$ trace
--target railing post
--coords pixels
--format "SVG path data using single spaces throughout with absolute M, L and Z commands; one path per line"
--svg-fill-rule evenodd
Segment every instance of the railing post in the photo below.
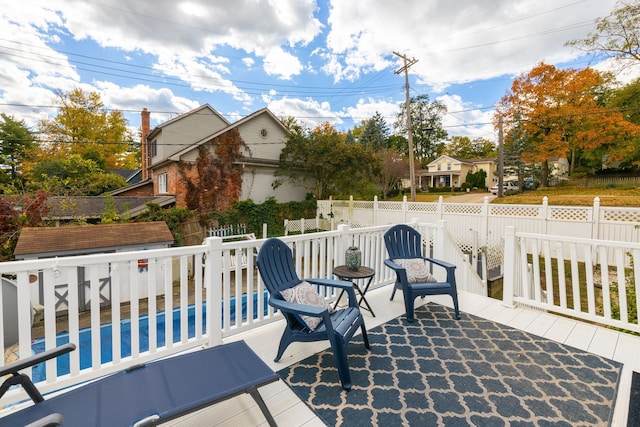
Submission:
M 517 262 L 518 258 L 516 254 L 516 246 L 515 227 L 511 226 L 507 226 L 505 231 L 504 256 L 503 294 L 503 305 L 513 308 L 514 289 L 516 277 L 516 272 L 515 263 Z
M 407 222 L 408 212 L 408 206 L 407 199 L 406 195 L 403 196 L 402 207 L 402 214 L 403 222 Z
M 378 208 L 379 210 L 378 203 L 378 199 L 377 195 L 374 196 L 373 205 L 373 221 L 371 225 L 377 225 L 378 223 Z
M 350 228 L 348 224 L 340 224 L 337 228 L 340 234 L 340 238 L 336 240 L 340 242 L 340 246 L 337 249 L 338 261 L 335 266 L 345 264 L 345 253 L 346 249 L 350 246 L 348 230 Z
M 600 214 L 600 198 L 595 196 L 593 208 L 592 229 L 591 239 L 598 239 L 599 237 Z
M 205 269 L 205 276 L 204 280 L 206 296 L 206 329 L 209 340 L 208 345 L 213 346 L 220 344 L 222 341 L 222 314 L 221 310 L 222 294 L 222 286 L 221 282 L 222 272 L 222 238 L 218 237 L 211 237 L 206 239 L 205 243 L 207 247 Z
M 435 229 L 433 255 L 434 258 L 439 259 L 445 259 L 445 250 L 444 246 L 445 238 L 446 220 L 439 220 L 436 224 Z

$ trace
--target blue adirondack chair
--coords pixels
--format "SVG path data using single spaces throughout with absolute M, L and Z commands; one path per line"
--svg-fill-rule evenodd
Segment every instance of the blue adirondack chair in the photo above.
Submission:
M 455 274 L 455 265 L 437 259 L 424 257 L 422 251 L 422 238 L 419 232 L 407 225 L 401 224 L 392 227 L 385 233 L 384 239 L 389 258 L 385 260 L 384 264 L 396 272 L 396 282 L 390 299 L 393 300 L 396 290 L 401 289 L 403 293 L 407 322 L 415 321 L 414 314 L 415 299 L 420 296 L 445 294 L 451 296 L 453 300 L 456 319 L 460 319 Z M 446 282 L 433 281 L 423 281 L 413 282 L 409 280 L 406 268 L 400 264 L 402 260 L 422 259 L 428 264 L 443 267 L 446 271 Z
M 359 309 L 352 283 L 343 281 L 328 279 L 300 279 L 296 273 L 291 250 L 282 240 L 275 238 L 270 238 L 261 246 L 257 259 L 257 264 L 260 275 L 270 294 L 268 304 L 281 311 L 286 321 L 286 326 L 281 339 L 275 361 L 279 361 L 287 347 L 293 342 L 312 342 L 324 340 L 329 340 L 335 358 L 339 376 L 344 390 L 350 390 L 351 382 L 347 358 L 347 345 L 354 334 L 361 329 L 365 347 L 370 348 L 363 317 Z M 281 292 L 295 288 L 304 282 L 314 285 L 334 287 L 345 291 L 349 297 L 349 306 L 330 313 L 330 307 L 320 307 L 287 301 Z M 304 316 L 321 319 L 320 323 L 312 331 L 303 319 Z

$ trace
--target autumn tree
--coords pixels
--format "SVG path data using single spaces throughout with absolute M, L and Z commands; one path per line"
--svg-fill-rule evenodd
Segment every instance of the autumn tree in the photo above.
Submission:
M 465 136 L 453 136 L 450 140 L 446 147 L 446 152 L 449 156 L 467 159 L 491 157 L 497 155 L 496 150 L 496 145 L 491 141 L 484 138 L 477 138 L 473 140 Z
M 127 120 L 120 111 L 108 111 L 97 92 L 86 93 L 80 89 L 74 89 L 68 92 L 58 91 L 54 103 L 59 109 L 58 113 L 53 119 L 43 119 L 38 126 L 40 132 L 43 136 L 45 143 L 42 147 L 46 157 L 62 157 L 76 153 L 84 159 L 91 159 L 103 170 L 122 168 L 133 169 L 138 166 L 135 162 L 135 151 L 132 134 L 127 127 Z
M 48 195 L 44 192 L 40 191 L 36 193 L 17 196 L 0 196 L 0 261 L 5 261 L 13 259 L 13 254 L 19 235 L 21 228 L 27 226 L 34 227 L 43 225 L 43 219 L 48 211 L 46 201 Z
M 542 167 L 541 183 L 546 186 L 549 173 L 548 160 L 553 157 L 568 157 L 572 172 L 577 163 L 585 154 L 598 155 L 603 147 L 607 148 L 608 156 L 605 160 L 610 162 L 619 160 L 629 148 L 629 144 L 639 129 L 625 120 L 621 113 L 604 108 L 601 102 L 607 81 L 606 76 L 590 68 L 580 70 L 572 69 L 558 69 L 554 66 L 541 63 L 530 71 L 514 80 L 510 92 L 503 97 L 496 111 L 496 118 L 501 115 L 505 124 L 505 140 L 512 139 L 510 135 L 516 128 L 530 139 L 529 149 L 521 153 L 523 160 L 530 163 L 541 163 Z
M 374 174 L 373 178 L 381 193 L 383 199 L 386 199 L 391 191 L 398 185 L 402 178 L 406 177 L 408 174 L 409 166 L 408 161 L 404 158 L 394 149 L 386 149 L 376 152 L 376 156 L 380 165 L 378 173 Z
M 24 121 L 25 120 L 17 120 L 12 116 L 0 113 L 0 166 L 0 184 L 10 184 L 17 185 L 16 181 L 21 173 L 20 169 L 24 161 L 28 160 L 32 156 L 36 146 L 33 134 Z
M 243 167 L 236 162 L 242 157 L 243 150 L 249 151 L 248 147 L 240 135 L 238 129 L 234 128 L 211 141 L 198 147 L 198 156 L 195 162 L 180 161 L 179 166 L 181 177 L 186 186 L 186 204 L 188 209 L 197 211 L 202 219 L 212 212 L 219 212 L 231 208 L 233 203 L 239 200 L 241 193 Z
M 445 141 L 447 134 L 443 127 L 443 118 L 447 111 L 446 106 L 439 101 L 430 101 L 427 94 L 410 98 L 411 124 L 416 164 L 423 167 L 443 153 L 445 149 Z M 403 135 L 408 135 L 407 124 L 407 108 L 406 103 L 402 103 L 395 124 L 396 133 Z M 408 145 L 395 147 L 408 158 Z

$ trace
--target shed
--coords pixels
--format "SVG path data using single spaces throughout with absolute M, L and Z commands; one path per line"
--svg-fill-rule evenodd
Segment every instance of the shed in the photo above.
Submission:
M 128 223 L 54 227 L 25 227 L 21 231 L 14 253 L 16 259 L 29 259 L 48 258 L 58 256 L 83 255 L 101 253 L 165 248 L 173 244 L 174 239 L 167 225 L 164 221 L 152 222 Z

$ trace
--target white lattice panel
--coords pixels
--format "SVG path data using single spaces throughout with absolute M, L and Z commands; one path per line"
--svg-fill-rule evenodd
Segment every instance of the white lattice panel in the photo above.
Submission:
M 549 207 L 549 218 L 554 220 L 573 221 L 589 221 L 592 215 L 592 208 L 576 207 Z
M 385 202 L 383 203 L 379 203 L 378 205 L 378 209 L 381 210 L 398 211 L 402 211 L 403 203 L 401 202 Z
M 461 214 L 478 215 L 482 213 L 483 205 L 471 204 L 444 204 L 444 212 L 454 214 Z
M 601 208 L 601 217 L 603 220 L 617 222 L 629 222 L 640 223 L 640 210 L 632 210 L 621 208 Z
M 537 206 L 517 205 L 489 205 L 490 213 L 492 215 L 508 216 L 517 217 L 535 218 L 541 216 L 541 207 Z

